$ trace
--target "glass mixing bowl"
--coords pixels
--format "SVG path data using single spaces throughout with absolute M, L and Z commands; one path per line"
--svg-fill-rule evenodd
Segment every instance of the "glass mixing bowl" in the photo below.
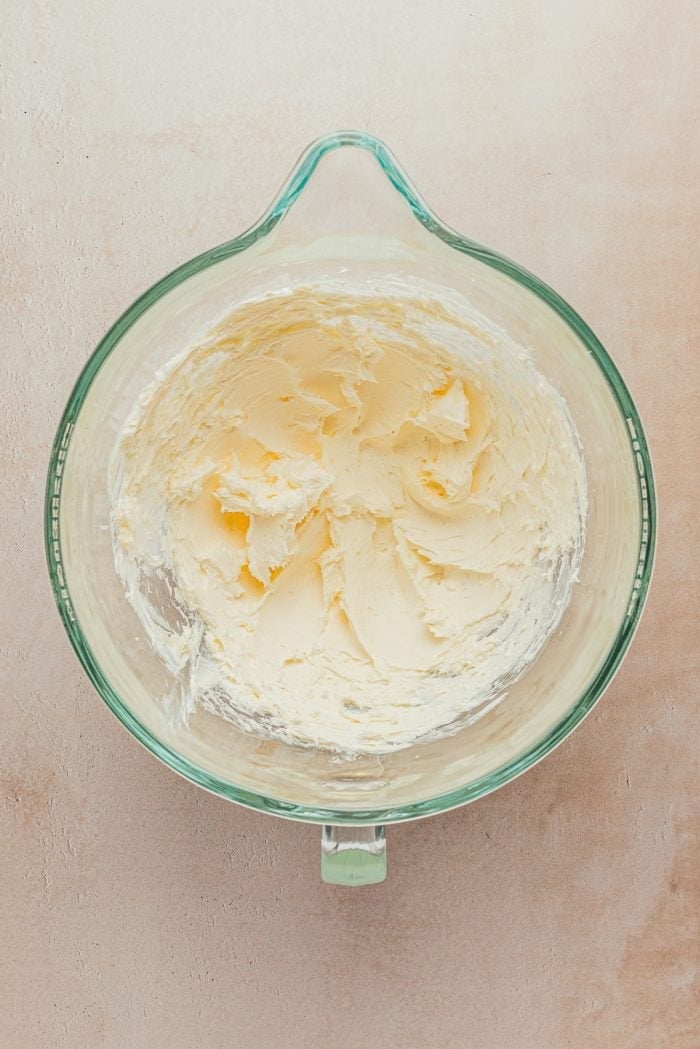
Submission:
M 646 441 L 635 406 L 613 362 L 585 322 L 555 292 L 514 263 L 446 228 L 423 202 L 385 145 L 367 134 L 347 132 L 327 136 L 308 147 L 276 200 L 258 223 L 242 235 L 182 265 L 139 298 L 105 335 L 78 379 L 60 423 L 50 459 L 45 520 L 48 566 L 60 614 L 76 653 L 97 691 L 127 729 L 157 757 L 198 785 L 234 802 L 275 815 L 322 824 L 322 873 L 327 881 L 355 884 L 381 880 L 386 868 L 384 824 L 435 814 L 480 798 L 519 775 L 559 744 L 593 707 L 618 667 L 639 621 L 651 574 L 655 534 L 654 484 Z M 532 351 L 536 364 L 566 399 L 583 445 L 589 488 L 589 512 L 586 545 L 579 581 L 560 624 L 538 656 L 500 701 L 444 738 L 378 756 L 348 758 L 255 736 L 203 710 L 194 714 L 187 729 L 167 721 L 162 702 L 173 686 L 170 673 L 150 648 L 115 570 L 107 482 L 108 464 L 118 432 L 153 373 L 243 299 L 300 282 L 337 278 L 381 279 L 387 275 L 458 290 L 479 311 Z

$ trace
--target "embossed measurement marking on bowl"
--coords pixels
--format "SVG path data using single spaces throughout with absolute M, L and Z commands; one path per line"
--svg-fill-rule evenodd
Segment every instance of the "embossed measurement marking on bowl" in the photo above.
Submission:
M 438 735 L 485 709 L 530 664 L 556 626 L 569 600 L 583 552 L 587 479 L 578 438 L 563 398 L 535 367 L 526 349 L 478 314 L 456 293 L 388 281 L 343 287 L 339 282 L 289 288 L 243 304 L 154 377 L 120 435 L 112 457 L 110 480 L 116 565 L 153 648 L 178 676 L 178 694 L 166 698 L 174 717 L 186 719 L 197 704 L 263 734 L 349 753 L 385 751 Z

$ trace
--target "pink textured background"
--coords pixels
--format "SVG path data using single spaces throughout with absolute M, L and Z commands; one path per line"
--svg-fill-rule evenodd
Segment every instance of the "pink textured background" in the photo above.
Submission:
M 698 963 L 697 553 L 693 553 L 698 477 L 697 377 L 691 344 L 692 269 L 699 258 L 689 229 L 697 209 L 697 5 L 689 0 L 533 0 L 292 2 L 12 0 L 4 7 L 2 198 L 2 411 L 1 802 L 3 854 L 0 888 L 0 1047 L 64 1049 L 387 1049 L 697 1049 L 700 1039 L 692 998 Z M 645 420 L 655 461 L 662 516 L 656 576 L 647 612 L 624 668 L 592 716 L 551 758 L 503 790 L 465 810 L 390 830 L 390 874 L 384 886 L 352 891 L 320 884 L 318 829 L 257 816 L 196 790 L 142 751 L 103 707 L 77 666 L 48 592 L 41 538 L 43 479 L 50 442 L 72 381 L 106 327 L 146 286 L 182 261 L 238 232 L 258 216 L 309 139 L 345 125 L 385 137 L 428 200 L 449 224 L 517 259 L 556 287 L 587 318 L 618 361 Z

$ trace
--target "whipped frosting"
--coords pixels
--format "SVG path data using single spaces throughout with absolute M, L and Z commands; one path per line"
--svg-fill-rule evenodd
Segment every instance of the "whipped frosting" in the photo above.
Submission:
M 154 649 L 178 679 L 170 709 L 184 720 L 200 705 L 248 728 L 292 742 L 349 753 L 387 751 L 444 732 L 504 694 L 508 684 L 532 661 L 557 624 L 568 602 L 583 551 L 587 483 L 579 441 L 565 403 L 522 346 L 473 311 L 459 295 L 389 284 L 352 288 L 302 285 L 241 304 L 212 331 L 155 375 L 119 436 L 110 468 L 116 566 Z

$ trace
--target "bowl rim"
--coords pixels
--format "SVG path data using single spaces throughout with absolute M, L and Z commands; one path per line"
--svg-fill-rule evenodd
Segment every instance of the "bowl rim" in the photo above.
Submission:
M 145 748 L 176 772 L 208 791 L 252 809 L 305 822 L 356 825 L 400 822 L 440 813 L 483 797 L 525 772 L 559 745 L 587 715 L 612 680 L 630 644 L 645 605 L 652 573 L 657 527 L 655 489 L 651 459 L 641 420 L 627 387 L 607 351 L 583 319 L 553 289 L 513 261 L 461 235 L 444 224 L 424 202 L 386 145 L 373 135 L 356 131 L 341 131 L 323 136 L 306 147 L 281 191 L 261 218 L 242 234 L 182 264 L 147 290 L 122 314 L 98 344 L 79 375 L 60 420 L 49 458 L 44 513 L 45 551 L 52 590 L 64 626 L 77 657 L 96 690 L 113 714 Z M 626 615 L 595 677 L 560 721 L 540 740 L 504 765 L 458 788 L 408 805 L 357 809 L 337 809 L 294 803 L 246 789 L 206 772 L 157 738 L 132 712 L 106 678 L 81 629 L 72 604 L 61 552 L 60 499 L 63 468 L 75 423 L 97 372 L 131 326 L 157 301 L 177 285 L 205 269 L 252 246 L 271 231 L 289 211 L 325 154 L 345 146 L 359 147 L 372 154 L 398 193 L 404 198 L 419 223 L 453 249 L 478 260 L 521 284 L 551 308 L 576 334 L 601 369 L 628 429 L 630 452 L 637 467 L 641 527 L 638 564 Z

